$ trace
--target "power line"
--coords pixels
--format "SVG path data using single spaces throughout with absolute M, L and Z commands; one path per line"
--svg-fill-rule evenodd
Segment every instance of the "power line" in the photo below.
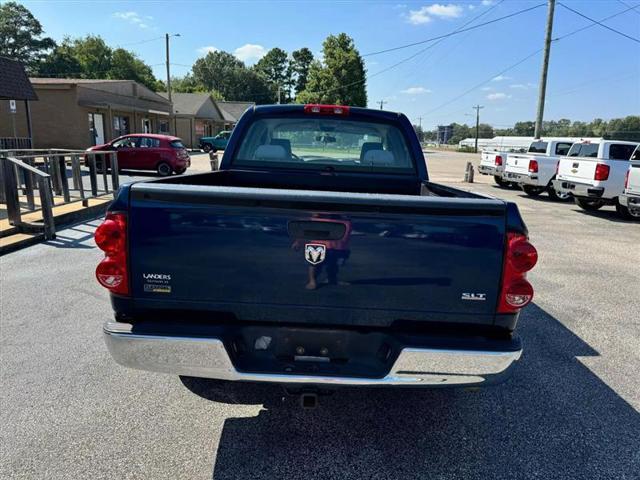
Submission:
M 483 16 L 488 14 L 495 9 L 501 5 L 506 0 L 500 0 L 499 2 L 494 4 L 490 7 L 463 24 L 459 28 L 454 31 L 457 32 L 463 29 L 470 24 L 471 24 Z M 400 62 L 397 64 L 403 63 L 421 54 L 430 49 L 435 47 L 446 40 L 447 37 L 440 39 L 434 43 L 422 49 L 415 54 Z M 424 62 L 428 58 L 431 56 L 427 56 L 420 61 Z
M 633 37 L 613 28 L 606 25 L 585 15 L 570 7 L 560 2 L 558 2 L 559 5 L 568 10 L 594 23 L 615 33 L 638 43 L 640 43 L 640 39 Z M 628 10 L 633 10 L 637 7 L 632 7 Z
M 118 45 L 117 47 L 119 48 L 121 47 L 138 45 L 147 43 L 158 40 L 164 38 L 164 36 L 159 36 L 161 37 L 156 37 L 149 39 L 136 42 L 132 42 Z
M 320 91 L 310 93 L 322 94 L 331 92 L 359 84 L 367 81 L 375 77 L 387 72 L 408 61 L 416 57 L 425 51 L 437 45 L 437 43 L 428 46 L 421 50 L 403 59 L 392 65 L 370 75 L 361 80 L 357 80 L 348 84 Z M 462 33 L 465 29 L 461 29 L 452 31 L 451 33 Z M 452 35 L 445 35 L 438 38 L 444 39 Z M 508 17 L 500 17 L 503 19 Z M 421 44 L 425 42 L 417 42 Z M 501 19 L 491 21 L 493 22 Z M 531 10 L 530 8 L 525 11 Z M 478 15 L 475 19 L 479 18 Z
M 530 58 L 539 53 L 544 49 L 540 48 L 513 64 L 499 72 L 493 75 L 489 78 L 477 84 L 451 100 L 444 103 L 426 113 L 427 116 L 443 107 L 452 103 L 487 83 L 499 76 L 520 65 Z M 594 21 L 591 25 L 585 26 L 556 38 L 551 41 L 556 42 L 569 37 L 589 28 L 592 28 L 598 22 Z M 600 22 L 603 22 L 627 12 L 637 7 L 630 7 L 623 11 L 611 15 L 600 20 Z
M 527 8 L 502 17 L 497 18 L 471 27 L 461 29 L 424 40 L 382 50 L 361 55 L 363 57 L 372 56 L 390 52 L 430 42 L 436 40 L 442 39 L 479 28 L 488 25 L 525 13 L 546 5 L 546 3 L 543 3 Z
M 633 12 L 639 15 L 640 15 L 640 11 L 636 10 L 640 7 L 640 5 L 635 6 L 631 6 L 631 5 L 622 0 L 616 0 L 621 4 L 626 6 L 632 8 Z

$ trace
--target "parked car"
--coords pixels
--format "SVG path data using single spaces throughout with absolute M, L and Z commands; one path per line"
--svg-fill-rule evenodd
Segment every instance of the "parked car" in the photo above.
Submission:
M 118 168 L 122 170 L 128 169 L 133 170 L 155 170 L 160 176 L 169 176 L 172 172 L 182 175 L 190 165 L 190 158 L 188 152 L 181 139 L 177 137 L 157 134 L 132 134 L 119 137 L 110 142 L 87 149 L 89 152 L 93 151 L 116 150 L 117 154 Z M 96 156 L 98 170 L 102 168 L 102 156 Z M 89 158 L 85 155 L 85 162 L 88 166 Z M 107 168 L 111 167 L 107 159 Z
M 626 174 L 624 189 L 623 193 L 619 198 L 620 205 L 628 210 L 630 216 L 636 219 L 640 219 L 640 146 L 636 148 L 636 149 L 630 160 L 630 164 Z
M 206 152 L 216 152 L 219 150 L 225 150 L 232 132 L 230 131 L 222 131 L 216 135 L 212 137 L 202 137 L 200 140 L 200 148 Z
M 577 205 L 588 211 L 595 211 L 606 205 L 615 205 L 616 209 L 621 216 L 629 216 L 628 208 L 618 202 L 618 198 L 623 194 L 625 177 L 629 166 L 629 159 L 639 143 L 613 140 L 603 140 L 596 142 L 586 141 L 574 143 L 566 156 L 561 159 L 558 165 L 557 179 L 553 181 L 553 185 L 556 190 L 563 193 L 570 193 L 574 198 Z
M 168 180 L 144 181 L 123 186 L 95 234 L 96 242 L 106 255 L 95 271 L 98 281 L 110 291 L 115 318 L 104 325 L 104 338 L 114 359 L 122 365 L 145 370 L 225 380 L 267 382 L 303 386 L 308 392 L 337 385 L 422 386 L 482 385 L 502 380 L 522 354 L 521 342 L 514 332 L 520 311 L 533 299 L 533 289 L 525 275 L 537 262 L 537 252 L 528 240 L 526 227 L 514 203 L 430 182 L 422 150 L 412 125 L 405 115 L 371 109 L 325 105 L 275 105 L 254 107 L 246 111 L 233 132 L 219 171 Z M 329 143 L 310 144 L 308 139 L 331 133 Z
M 566 156 L 573 143 L 582 139 L 570 138 L 546 138 L 532 142 L 526 154 L 509 153 L 507 156 L 503 179 L 515 183 L 522 188 L 525 193 L 530 196 L 537 196 L 546 191 L 552 199 L 560 201 L 571 201 L 572 197 L 570 193 L 556 191 L 551 183 L 555 178 L 557 167 L 561 156 Z M 590 139 L 594 141 L 599 139 Z

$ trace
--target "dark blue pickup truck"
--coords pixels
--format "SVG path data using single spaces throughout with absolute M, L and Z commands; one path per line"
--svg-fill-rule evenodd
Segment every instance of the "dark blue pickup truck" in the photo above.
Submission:
M 429 182 L 424 155 L 410 122 L 403 114 L 352 107 L 323 105 L 256 106 L 245 113 L 234 130 L 219 171 L 133 183 L 122 187 L 94 238 L 106 255 L 95 271 L 99 282 L 110 291 L 115 318 L 104 325 L 104 337 L 114 359 L 123 366 L 178 375 L 237 381 L 271 382 L 308 388 L 344 385 L 391 386 L 443 386 L 482 385 L 501 379 L 522 353 L 521 342 L 514 332 L 520 309 L 530 302 L 534 291 L 525 276 L 537 261 L 537 252 L 527 239 L 527 230 L 515 204 Z

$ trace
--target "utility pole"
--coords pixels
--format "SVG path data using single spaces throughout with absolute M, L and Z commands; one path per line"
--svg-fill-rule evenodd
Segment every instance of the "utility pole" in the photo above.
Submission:
M 553 20 L 554 18 L 555 0 L 548 0 L 548 10 L 544 48 L 543 61 L 540 81 L 538 102 L 534 136 L 537 140 L 540 138 L 542 131 L 542 125 L 546 92 L 546 88 L 548 68 L 550 51 L 552 39 Z
M 476 110 L 476 126 L 475 147 L 475 153 L 479 152 L 478 151 L 479 128 L 479 113 L 480 109 L 484 108 L 484 107 L 480 105 L 475 105 L 477 106 L 471 107 Z
M 381 111 L 383 109 L 383 105 L 389 102 L 382 100 L 379 101 Z
M 422 130 L 421 123 L 423 117 L 417 117 L 417 118 L 419 121 L 419 138 L 422 143 L 423 139 L 424 135 Z
M 166 53 L 166 75 L 168 99 L 171 103 L 172 99 L 171 89 L 170 70 L 170 55 L 169 40 L 171 36 L 179 37 L 181 34 L 171 34 L 165 33 Z

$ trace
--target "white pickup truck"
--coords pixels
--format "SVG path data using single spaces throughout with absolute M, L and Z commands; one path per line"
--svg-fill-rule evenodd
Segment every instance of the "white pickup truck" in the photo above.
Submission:
M 546 138 L 533 141 L 525 154 L 508 153 L 505 168 L 503 175 L 503 180 L 518 184 L 528 196 L 537 196 L 546 191 L 552 199 L 562 201 L 571 200 L 571 194 L 556 191 L 551 183 L 555 178 L 557 168 L 560 157 L 566 155 L 574 142 L 582 140 L 578 138 Z
M 619 198 L 619 202 L 621 206 L 628 209 L 630 216 L 636 219 L 640 219 L 640 146 L 636 148 L 636 149 L 630 160 L 630 164 L 625 179 L 624 192 Z
M 583 209 L 589 211 L 595 211 L 605 205 L 615 205 L 616 209 L 620 215 L 628 217 L 629 213 L 628 208 L 619 203 L 618 198 L 623 194 L 625 177 L 629 166 L 629 159 L 638 145 L 637 142 L 610 140 L 604 140 L 597 142 L 575 142 L 566 156 L 560 159 L 556 179 L 552 183 L 556 191 L 572 194 L 577 204 Z
M 501 151 L 497 151 L 483 150 L 481 153 L 481 161 L 478 170 L 480 174 L 493 176 L 496 184 L 502 187 L 510 185 L 510 182 L 504 181 L 503 177 L 506 160 L 508 154 L 515 151 L 523 152 L 526 150 L 522 149 L 521 150 Z

